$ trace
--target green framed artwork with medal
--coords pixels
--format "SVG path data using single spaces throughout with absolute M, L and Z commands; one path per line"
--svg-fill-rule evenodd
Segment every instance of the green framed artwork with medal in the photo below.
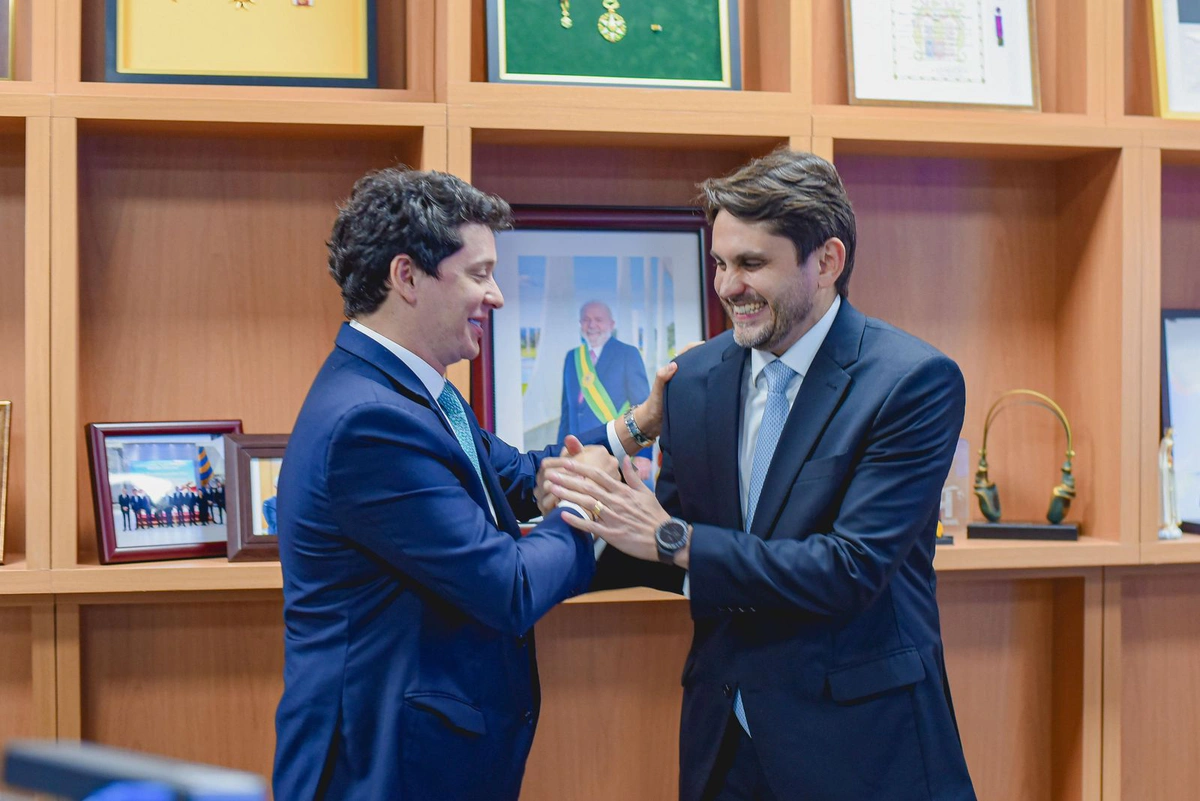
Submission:
M 741 89 L 740 37 L 737 0 L 493 0 L 487 2 L 489 80 L 493 82 L 616 85 L 675 88 Z

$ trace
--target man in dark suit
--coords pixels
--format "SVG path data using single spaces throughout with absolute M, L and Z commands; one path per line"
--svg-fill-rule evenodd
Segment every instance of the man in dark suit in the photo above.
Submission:
M 504 301 L 493 277 L 496 255 L 493 232 L 511 224 L 508 204 L 444 173 L 389 169 L 363 177 L 340 212 L 329 242 L 329 270 L 340 286 L 347 323 L 313 384 L 290 437 L 278 486 L 277 504 L 280 557 L 284 576 L 285 688 L 278 708 L 274 796 L 286 800 L 516 801 L 540 706 L 532 625 L 562 599 L 586 589 L 594 571 L 593 541 L 563 522 L 584 510 L 555 508 L 524 538 L 517 523 L 538 514 L 538 465 L 559 453 L 559 447 L 523 454 L 479 428 L 470 408 L 444 374 L 451 364 L 479 355 L 484 322 Z M 611 433 L 601 429 L 586 437 L 590 449 L 571 439 L 571 456 L 616 476 L 616 460 L 599 445 Z M 637 421 L 657 434 L 662 392 Z
M 581 344 L 567 353 L 564 362 L 561 410 L 558 441 L 562 443 L 567 435 L 593 430 L 622 416 L 632 406 L 642 403 L 649 395 L 649 384 L 640 352 L 634 346 L 620 341 L 614 336 L 615 322 L 609 305 L 593 299 L 580 308 Z M 649 478 L 651 469 L 651 449 L 643 449 L 634 459 L 643 480 Z
M 608 541 L 595 586 L 634 581 L 679 586 L 689 597 L 696 633 L 683 673 L 679 792 L 683 801 L 767 800 L 862 801 L 972 801 L 975 797 L 961 748 L 946 676 L 932 564 L 940 493 L 953 456 L 964 413 L 964 382 L 955 363 L 924 342 L 859 312 L 846 300 L 855 247 L 855 217 L 836 169 L 819 157 L 779 150 L 703 187 L 717 265 L 716 289 L 734 328 L 678 358 L 678 371 L 668 388 L 660 445 L 664 460 L 656 499 L 622 463 L 626 485 L 581 465 L 564 464 L 549 472 L 553 496 L 596 509 L 596 520 L 571 523 Z M 677 573 L 648 578 L 647 567 L 662 560 Z

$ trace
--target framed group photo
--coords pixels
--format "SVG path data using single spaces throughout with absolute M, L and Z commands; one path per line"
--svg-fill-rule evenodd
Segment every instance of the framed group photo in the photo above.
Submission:
M 224 436 L 242 432 L 240 420 L 90 424 L 86 427 L 100 561 L 104 564 L 225 555 L 228 526 L 226 485 L 227 471 Z
M 225 436 L 225 454 L 228 466 L 229 508 L 227 555 L 230 561 L 256 561 L 278 559 L 278 548 L 276 498 L 278 483 L 288 439 L 287 434 L 254 435 L 233 434 Z
M 1177 506 L 1183 532 L 1200 533 L 1200 310 L 1163 310 L 1162 368 L 1162 421 L 1164 429 L 1174 429 L 1174 458 Z
M 844 0 L 850 103 L 855 104 L 890 105 L 980 106 L 1040 111 L 1039 79 L 1034 0 Z
M 474 362 L 473 404 L 483 425 L 523 450 L 539 449 L 608 422 L 647 398 L 656 370 L 670 361 L 689 343 L 702 340 L 719 328 L 724 315 L 711 287 L 710 233 L 703 215 L 695 209 L 599 209 L 551 207 L 515 207 L 516 228 L 497 234 L 496 280 L 505 298 L 504 306 L 494 312 L 484 338 L 483 356 Z M 634 459 L 644 479 L 651 480 L 656 456 L 649 448 Z
M 1155 113 L 1161 117 L 1200 119 L 1200 0 L 1148 0 L 1151 16 L 1150 24 L 1154 70 L 1153 82 Z

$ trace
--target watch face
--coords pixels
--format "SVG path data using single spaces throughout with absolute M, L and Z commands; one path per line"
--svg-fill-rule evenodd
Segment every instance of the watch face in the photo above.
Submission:
M 680 521 L 673 519 L 659 526 L 657 531 L 656 538 L 661 546 L 667 549 L 671 549 L 679 547 L 685 541 L 687 533 L 686 525 Z

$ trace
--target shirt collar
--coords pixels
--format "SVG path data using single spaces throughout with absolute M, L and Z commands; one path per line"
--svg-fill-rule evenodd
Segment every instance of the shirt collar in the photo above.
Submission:
M 438 399 L 445 385 L 445 379 L 430 365 L 419 356 L 390 339 L 360 323 L 356 320 L 350 320 L 349 325 L 380 344 L 400 359 L 418 378 L 430 394 L 433 399 Z
M 778 357 L 766 350 L 752 349 L 751 356 L 751 386 L 755 385 L 764 367 L 778 358 L 799 375 L 802 379 L 808 371 L 819 349 L 831 328 L 841 303 L 841 299 L 839 294 L 824 315 L 783 354 Z

